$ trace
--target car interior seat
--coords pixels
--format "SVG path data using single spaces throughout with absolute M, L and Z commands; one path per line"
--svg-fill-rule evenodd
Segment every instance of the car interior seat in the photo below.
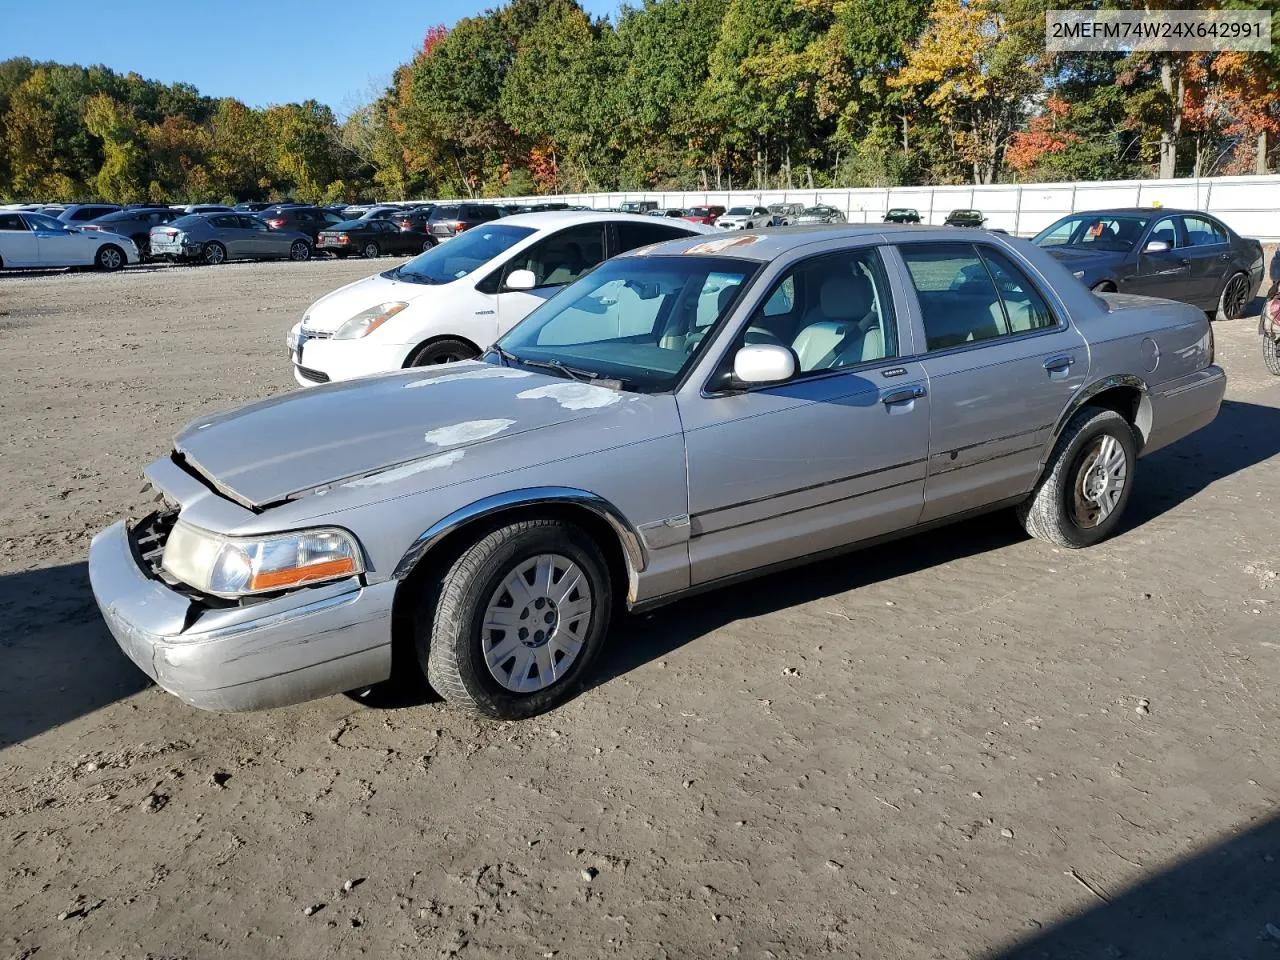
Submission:
M 877 320 L 871 281 L 862 274 L 842 274 L 826 277 L 822 282 L 817 303 L 806 312 L 799 331 L 792 344 L 800 370 L 805 372 L 870 359 L 878 359 L 884 355 L 883 337 L 878 322 L 872 326 L 867 322 Z

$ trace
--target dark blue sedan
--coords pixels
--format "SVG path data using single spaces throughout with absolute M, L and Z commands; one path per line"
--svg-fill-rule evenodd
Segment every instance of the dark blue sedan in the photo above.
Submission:
M 1241 237 L 1216 218 L 1203 212 L 1162 208 L 1126 208 L 1073 214 L 1054 223 L 1038 234 L 1033 241 L 1058 259 L 1095 292 L 1118 292 L 1155 296 L 1193 304 L 1222 319 L 1234 319 L 1243 316 L 1262 280 L 1264 268 L 1263 250 L 1259 241 Z

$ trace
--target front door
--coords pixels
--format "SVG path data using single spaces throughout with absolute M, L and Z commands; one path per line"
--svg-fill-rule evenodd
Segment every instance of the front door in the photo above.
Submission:
M 755 309 L 727 351 L 722 365 L 732 366 L 732 357 L 743 344 L 774 343 L 792 348 L 798 361 L 796 376 L 783 383 L 740 391 L 680 396 L 680 410 L 686 438 L 689 491 L 691 579 L 697 585 L 913 526 L 921 512 L 929 434 L 930 396 L 921 363 L 901 359 L 903 335 L 882 259 L 875 247 L 864 246 L 823 254 L 800 262 L 782 275 Z
M 19 213 L 0 211 L 0 264 L 6 267 L 34 266 L 38 263 L 37 246 L 35 234 Z
M 1136 262 L 1131 274 L 1121 288 L 1122 292 L 1180 300 L 1185 299 L 1190 279 L 1189 261 L 1178 247 L 1183 240 L 1180 218 L 1168 216 L 1155 223 L 1137 249 Z M 1144 247 L 1153 241 L 1159 241 L 1168 245 L 1168 249 L 1160 252 L 1147 252 Z
M 1061 316 L 1057 316 L 1026 273 L 1009 254 L 986 243 L 904 243 L 897 248 L 916 294 L 916 342 L 926 344 L 922 360 L 931 393 L 931 434 L 923 522 L 958 514 L 1028 493 L 1039 474 L 1041 457 L 1061 412 L 1088 377 L 1089 355 L 1083 337 Z
M 562 288 L 605 259 L 604 224 L 598 222 L 575 226 L 552 234 L 522 250 L 506 263 L 499 280 L 497 298 L 498 335 L 503 334 Z M 530 290 L 511 290 L 506 288 L 506 278 L 515 270 L 530 270 L 535 276 L 535 287 Z

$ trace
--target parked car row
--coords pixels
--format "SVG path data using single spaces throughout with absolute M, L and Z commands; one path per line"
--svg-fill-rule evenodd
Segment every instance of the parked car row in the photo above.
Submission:
M 1003 508 L 1054 549 L 1087 548 L 1116 533 L 1136 486 L 1138 461 L 1213 421 L 1226 386 L 1203 311 L 1166 300 L 1092 293 L 1054 249 L 1078 242 L 1076 228 L 1062 229 L 1069 243 L 1044 246 L 986 231 L 875 225 L 728 232 L 681 219 L 593 211 L 517 215 L 477 225 L 397 268 L 344 287 L 315 302 L 289 336 L 290 359 L 300 382 L 342 380 L 193 421 L 144 473 L 157 492 L 155 512 L 135 523 L 119 521 L 93 538 L 87 570 L 98 605 L 121 649 L 159 685 L 197 707 L 226 711 L 276 707 L 418 674 L 454 707 L 503 721 L 530 717 L 564 703 L 590 680 L 618 612 L 644 611 L 711 588 Z

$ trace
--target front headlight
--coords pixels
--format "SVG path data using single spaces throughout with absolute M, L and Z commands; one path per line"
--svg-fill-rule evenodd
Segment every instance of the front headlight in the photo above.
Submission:
M 341 325 L 334 333 L 332 338 L 341 340 L 361 338 L 371 333 L 388 320 L 402 311 L 409 305 L 405 302 L 387 302 L 360 312 Z
M 227 537 L 189 525 L 180 520 L 173 528 L 164 549 L 162 568 L 175 578 L 205 593 L 230 598 L 277 591 L 351 576 L 364 572 L 360 549 L 353 536 L 337 528 L 320 528 L 259 537 Z
M 1082 271 L 1077 271 L 1073 272 L 1073 276 L 1077 279 L 1083 280 L 1085 275 L 1085 271 L 1081 270 Z

